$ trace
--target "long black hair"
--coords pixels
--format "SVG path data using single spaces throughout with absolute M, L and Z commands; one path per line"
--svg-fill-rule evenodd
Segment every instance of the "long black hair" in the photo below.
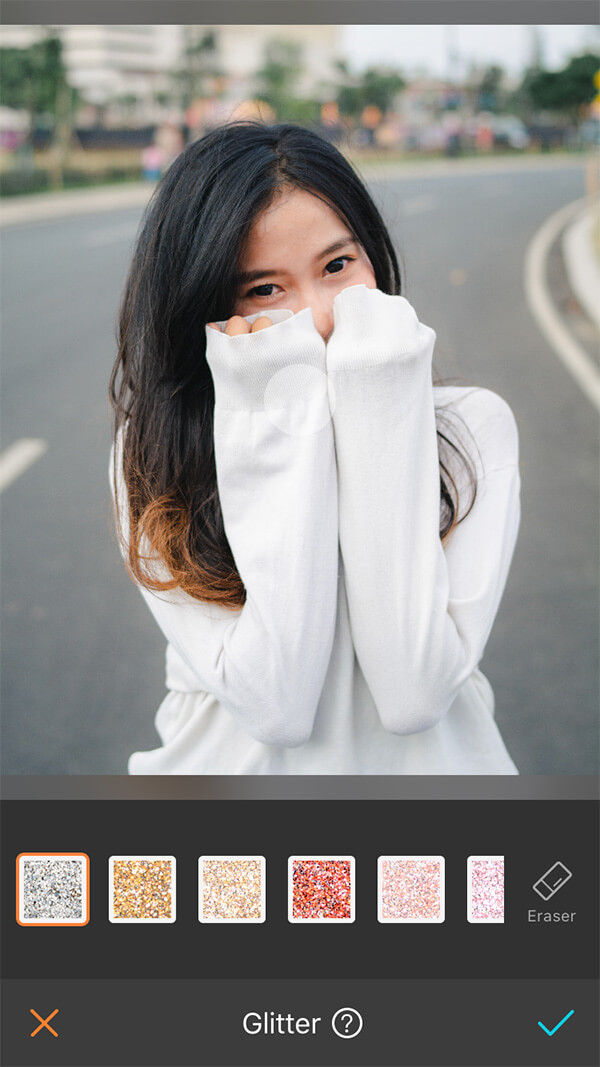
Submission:
M 119 320 L 118 354 L 110 379 L 110 395 L 115 414 L 115 481 L 127 487 L 127 521 L 116 504 L 128 566 L 134 579 L 152 590 L 180 587 L 195 598 L 238 609 L 245 601 L 245 590 L 226 538 L 217 487 L 213 437 L 214 390 L 205 352 L 205 324 L 230 317 L 238 292 L 240 255 L 253 223 L 283 187 L 299 188 L 322 198 L 343 220 L 369 257 L 379 290 L 395 295 L 401 292 L 400 271 L 390 236 L 370 195 L 343 155 L 315 133 L 298 126 L 237 122 L 217 128 L 193 143 L 174 161 L 159 184 L 145 213 L 122 298 Z M 444 539 L 459 520 L 458 497 L 447 456 L 449 448 L 472 471 L 468 455 L 437 427 L 440 450 L 440 535 Z

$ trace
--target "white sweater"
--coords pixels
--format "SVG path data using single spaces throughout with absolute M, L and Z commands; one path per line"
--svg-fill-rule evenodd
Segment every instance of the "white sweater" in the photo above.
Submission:
M 181 592 L 141 592 L 167 639 L 167 695 L 155 718 L 163 747 L 131 755 L 129 772 L 138 774 L 517 774 L 493 720 L 493 692 L 478 667 L 504 588 L 519 523 L 518 440 L 513 414 L 498 396 L 484 389 L 431 388 L 431 359 L 435 337 L 404 298 L 357 286 L 343 290 L 334 300 L 335 329 L 327 345 L 315 330 L 310 311 L 269 313 L 278 321 L 266 330 L 233 338 L 207 328 L 207 356 L 216 389 L 214 430 L 218 486 L 227 537 L 247 593 L 246 605 L 236 613 L 200 602 Z M 477 467 L 477 497 L 473 509 L 442 548 L 439 535 L 440 489 L 434 403 L 461 417 L 453 425 Z

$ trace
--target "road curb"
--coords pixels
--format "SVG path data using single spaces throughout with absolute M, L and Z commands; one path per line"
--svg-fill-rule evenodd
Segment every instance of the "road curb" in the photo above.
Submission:
M 562 241 L 563 254 L 566 268 L 572 290 L 587 316 L 600 328 L 600 262 L 594 247 L 594 228 L 600 224 L 597 204 L 585 206 L 575 219 L 565 230 Z
M 547 258 L 552 246 L 569 227 L 590 207 L 589 199 L 585 198 L 565 205 L 545 220 L 532 239 L 526 251 L 524 267 L 524 285 L 527 302 L 534 318 L 553 352 L 561 361 L 591 403 L 600 411 L 600 373 L 596 364 L 567 328 L 552 299 L 548 287 L 546 273 Z
M 0 201 L 0 227 L 5 228 L 21 224 L 114 210 L 131 207 L 143 207 L 148 201 L 155 187 L 155 183 L 144 182 L 119 186 L 95 187 L 90 189 L 68 190 L 52 193 L 43 193 L 38 196 L 22 196 L 11 198 L 9 202 Z

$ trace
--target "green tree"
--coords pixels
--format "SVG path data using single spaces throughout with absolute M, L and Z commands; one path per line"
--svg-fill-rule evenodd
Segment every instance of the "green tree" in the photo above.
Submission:
M 176 87 L 180 97 L 180 104 L 184 110 L 188 108 L 193 100 L 213 95 L 215 80 L 223 76 L 218 60 L 218 37 L 214 31 L 209 31 L 198 37 L 193 35 L 190 26 L 186 30 L 187 35 L 184 50 L 184 62 L 182 67 L 172 75 Z
M 532 122 L 534 109 L 530 90 L 530 85 L 532 81 L 539 73 L 539 68 L 529 68 L 525 73 L 521 84 L 508 95 L 506 104 L 509 112 L 521 118 L 525 122 Z
M 28 84 L 31 74 L 30 49 L 7 48 L 0 48 L 0 105 L 18 110 L 27 109 L 29 90 Z
M 582 106 L 590 103 L 596 95 L 596 88 L 593 80 L 599 65 L 598 55 L 588 53 L 581 56 L 572 58 L 564 69 L 556 72 L 544 70 L 527 72 L 522 87 L 534 109 L 563 113 L 576 123 Z
M 52 185 L 58 189 L 62 186 L 65 163 L 71 139 L 73 110 L 76 105 L 78 94 L 68 85 L 63 57 L 61 39 L 47 32 L 46 36 L 25 49 L 0 49 L 0 102 L 5 106 L 29 111 L 32 131 L 40 126 L 50 127 L 53 131 L 56 150 L 52 165 Z
M 36 114 L 41 115 L 50 115 L 55 121 L 59 116 L 64 90 L 67 84 L 66 73 L 62 55 L 62 45 L 59 38 L 50 36 L 43 40 L 34 44 L 31 49 L 33 70 L 33 80 L 36 87 L 35 98 Z
M 0 102 L 7 107 L 29 110 L 34 124 L 41 119 L 54 124 L 61 108 L 61 102 L 67 82 L 60 38 L 50 35 L 24 49 L 10 48 L 0 48 Z
M 354 78 L 350 84 L 340 86 L 337 93 L 337 101 L 341 114 L 353 118 L 358 118 L 366 106 L 376 106 L 384 114 L 392 107 L 396 96 L 404 88 L 406 83 L 400 74 L 396 71 L 378 67 L 370 67 L 361 75 Z M 341 73 L 347 73 L 347 68 L 340 66 Z
M 263 65 L 255 74 L 256 98 L 268 104 L 274 110 L 278 120 L 310 125 L 318 120 L 321 103 L 315 99 L 298 95 L 298 81 L 303 69 L 303 54 L 301 46 L 296 42 L 280 40 L 273 40 L 266 43 L 263 58 Z
M 588 53 L 581 56 L 572 58 L 566 68 L 560 73 L 561 89 L 564 108 L 572 110 L 578 110 L 584 105 L 591 103 L 596 94 L 596 88 L 594 82 L 594 77 L 600 65 L 600 56 Z
M 478 109 L 487 111 L 496 112 L 502 110 L 503 103 L 502 84 L 504 77 L 504 71 L 499 65 L 491 65 L 484 72 L 479 83 L 478 90 Z

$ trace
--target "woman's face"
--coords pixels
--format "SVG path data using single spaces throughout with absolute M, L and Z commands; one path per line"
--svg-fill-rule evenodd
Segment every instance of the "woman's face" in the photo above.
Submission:
M 372 266 L 363 248 L 354 238 L 349 228 L 325 202 L 305 191 L 292 188 L 279 195 L 271 205 L 259 215 L 250 232 L 239 266 L 241 278 L 234 310 L 235 315 L 247 316 L 259 311 L 267 315 L 272 308 L 286 308 L 295 313 L 310 306 L 316 328 L 327 343 L 333 329 L 333 300 L 337 293 L 349 286 L 363 284 L 370 288 L 377 288 Z

